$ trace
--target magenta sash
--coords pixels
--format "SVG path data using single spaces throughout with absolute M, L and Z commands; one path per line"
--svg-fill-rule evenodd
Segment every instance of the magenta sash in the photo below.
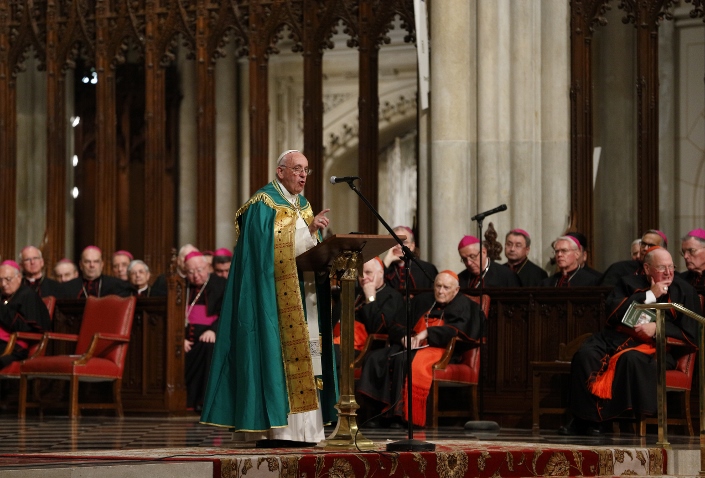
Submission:
M 188 323 L 195 325 L 201 325 L 210 326 L 218 319 L 218 315 L 214 315 L 208 316 L 206 306 L 207 305 L 199 304 L 193 306 L 190 311 L 188 319 Z

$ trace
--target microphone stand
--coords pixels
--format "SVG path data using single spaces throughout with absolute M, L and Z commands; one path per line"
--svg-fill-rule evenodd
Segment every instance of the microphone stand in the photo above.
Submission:
M 409 290 L 409 277 L 405 282 L 406 327 L 406 348 L 405 352 L 406 358 L 407 392 L 406 405 L 408 413 L 408 439 L 402 440 L 387 444 L 386 451 L 413 451 L 417 452 L 424 451 L 435 451 L 435 444 L 414 439 L 413 434 L 412 397 L 412 377 L 411 354 L 410 354 L 412 322 L 410 297 Z M 412 252 L 403 242 L 373 206 L 354 184 L 352 179 L 346 182 L 349 186 L 360 198 L 401 247 L 403 253 L 405 268 L 407 275 L 410 275 L 410 266 L 412 262 L 416 260 Z M 424 273 L 423 268 L 419 267 Z
M 487 350 L 486 337 L 488 316 L 482 321 L 482 340 L 480 344 L 480 363 L 481 371 L 479 383 L 479 412 L 481 419 L 484 412 L 484 382 L 486 378 L 487 362 L 486 358 Z M 470 219 L 476 220 L 478 228 L 478 237 L 480 241 L 479 253 L 480 275 L 479 279 L 480 291 L 480 302 L 479 311 L 483 311 L 484 287 L 484 279 L 483 256 L 482 252 L 483 248 L 483 238 L 482 233 L 483 225 L 483 221 L 487 214 L 481 213 Z M 467 430 L 499 430 L 499 425 L 495 422 L 469 420 L 464 427 Z M 490 264 L 488 259 L 487 271 L 489 271 Z M 478 311 L 478 321 L 480 313 Z

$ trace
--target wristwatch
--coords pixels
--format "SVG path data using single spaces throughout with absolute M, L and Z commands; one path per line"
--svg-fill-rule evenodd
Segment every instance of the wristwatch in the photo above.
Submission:
M 376 298 L 375 296 L 369 296 L 367 299 L 367 301 L 368 303 L 373 302 L 377 299 Z

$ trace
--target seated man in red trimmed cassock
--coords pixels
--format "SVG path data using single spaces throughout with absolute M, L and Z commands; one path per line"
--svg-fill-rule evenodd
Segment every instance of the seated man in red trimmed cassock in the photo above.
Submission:
M 129 280 L 128 269 L 130 262 L 134 260 L 133 256 L 130 252 L 123 250 L 119 250 L 113 253 L 111 261 L 112 273 L 113 276 L 122 280 L 127 281 Z
M 404 294 L 407 278 L 409 282 L 409 289 L 431 289 L 435 278 L 438 273 L 436 266 L 429 262 L 423 261 L 417 258 L 412 261 L 408 272 L 405 268 L 402 249 L 400 245 L 396 245 L 390 249 L 384 257 L 384 278 L 385 282 L 402 293 Z M 408 226 L 397 226 L 392 230 L 398 235 L 402 235 L 406 236 L 404 243 L 416 257 L 417 251 L 413 231 Z
M 0 305 L 0 354 L 4 350 L 13 332 L 33 332 L 42 333 L 51 329 L 50 317 L 47 308 L 38 294 L 23 283 L 20 267 L 15 261 L 7 260 L 0 265 L 0 286 L 2 299 Z M 0 356 L 0 368 L 3 368 L 12 362 L 26 359 L 28 352 L 28 343 L 18 339 L 11 354 Z
M 89 296 L 102 297 L 108 295 L 117 295 L 123 297 L 129 297 L 131 294 L 131 287 L 129 283 L 120 279 L 111 276 L 103 275 L 103 270 L 104 264 L 102 256 L 102 252 L 97 246 L 87 246 L 82 252 L 79 264 L 81 272 L 81 276 L 61 284 L 61 296 L 68 299 L 85 298 Z
M 355 301 L 354 348 L 356 353 L 363 349 L 369 334 L 388 334 L 391 327 L 399 327 L 405 323 L 405 305 L 403 296 L 384 281 L 384 264 L 378 256 L 364 263 L 362 274 L 358 279 L 361 289 Z M 334 328 L 334 343 L 339 350 L 340 338 L 340 322 Z M 338 360 L 341 353 L 336 353 Z
M 600 278 L 582 268 L 580 263 L 582 250 L 580 243 L 574 236 L 565 236 L 561 236 L 554 241 L 553 247 L 555 256 L 555 260 L 558 271 L 556 274 L 543 280 L 540 285 L 544 287 L 567 287 L 596 286 Z
M 644 233 L 641 239 L 640 248 L 640 254 L 638 260 L 619 261 L 609 266 L 601 278 L 599 285 L 604 286 L 612 286 L 616 285 L 621 277 L 629 275 L 644 275 L 643 263 L 645 254 L 648 249 L 655 246 L 659 246 L 667 249 L 668 240 L 666 235 L 659 230 L 651 229 Z
M 209 272 L 209 264 L 201 252 L 195 251 L 188 254 L 185 259 L 185 265 L 188 284 L 186 296 L 186 324 L 184 346 L 185 354 L 185 379 L 187 391 L 187 408 L 199 411 L 202 407 L 211 364 L 214 344 L 216 339 L 217 325 L 227 280 Z
M 547 272 L 539 266 L 529 260 L 528 255 L 530 251 L 531 241 L 530 235 L 524 229 L 512 229 L 505 237 L 505 245 L 504 250 L 507 261 L 504 265 L 517 275 L 522 287 L 534 287 L 539 285 L 542 280 L 548 277 Z
M 407 348 L 405 327 L 395 327 L 390 330 L 389 339 L 390 347 L 373 351 L 363 365 L 358 392 L 391 409 L 385 412 L 390 416 L 408 418 L 406 399 L 405 349 L 409 348 L 413 351 L 412 368 L 413 424 L 425 427 L 427 402 L 432 382 L 432 367 L 441 357 L 452 338 L 458 337 L 453 357 L 458 358 L 469 348 L 478 346 L 480 342 L 484 317 L 477 304 L 459 292 L 460 288 L 457 275 L 451 271 L 445 270 L 437 275 L 434 284 L 434 292 L 421 294 L 414 298 L 413 309 L 414 317 L 418 318 L 413 330 L 410 344 Z M 374 406 L 373 402 L 365 405 Z
M 649 304 L 658 302 L 665 303 L 678 303 L 700 315 L 702 309 L 695 289 L 678 277 L 674 277 L 674 266 L 670 253 L 662 247 L 651 247 L 645 256 L 644 275 L 622 277 L 604 304 L 609 312 L 606 328 L 587 339 L 572 359 L 571 368 L 570 410 L 575 418 L 569 426 L 558 431 L 563 434 L 599 434 L 599 423 L 617 417 L 627 412 L 637 417 L 655 414 L 657 409 L 655 344 L 656 322 L 651 322 L 638 325 L 632 328 L 623 324 L 622 320 L 631 303 Z M 666 336 L 679 339 L 694 346 L 697 339 L 698 325 L 696 321 L 674 310 L 667 310 L 666 315 L 665 330 Z M 676 350 L 668 349 L 666 360 L 667 369 L 673 369 L 677 362 Z
M 468 288 L 480 288 L 481 280 L 483 287 L 520 287 L 521 283 L 517 275 L 507 268 L 490 260 L 487 254 L 487 248 L 484 243 L 480 249 L 480 240 L 474 236 L 466 235 L 461 240 L 458 245 L 458 252 L 463 263 L 466 269 L 458 274 L 460 287 L 464 289 Z M 483 267 L 480 267 L 480 256 L 482 256 Z
M 684 258 L 687 270 L 679 274 L 682 279 L 696 287 L 705 286 L 705 230 L 701 229 L 696 229 L 687 233 L 681 240 L 681 254 Z
M 44 261 L 41 250 L 33 246 L 26 246 L 21 251 L 20 256 L 24 277 L 24 283 L 29 287 L 34 290 L 42 297 L 52 296 L 57 297 L 60 290 L 58 282 L 47 277 L 44 272 Z

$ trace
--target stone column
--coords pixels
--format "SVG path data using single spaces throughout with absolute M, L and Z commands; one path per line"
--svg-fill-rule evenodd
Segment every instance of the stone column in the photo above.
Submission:
M 642 234 L 637 225 L 636 146 L 636 102 L 634 89 L 636 82 L 634 73 L 635 33 L 633 25 L 622 24 L 623 11 L 613 9 L 607 12 L 608 24 L 604 27 L 597 27 L 593 35 L 592 56 L 594 100 L 593 104 L 594 146 L 602 148 L 594 191 L 594 245 L 595 269 L 604 270 L 610 263 L 627 258 L 631 241 Z
M 225 58 L 219 60 L 215 71 L 216 77 L 217 104 L 216 143 L 216 208 L 215 212 L 216 222 L 216 248 L 225 247 L 232 249 L 234 245 L 234 216 L 240 204 L 238 193 L 240 189 L 238 182 L 238 167 L 240 163 L 238 151 L 238 98 L 237 63 L 234 50 L 232 47 Z
M 196 193 L 198 189 L 196 182 L 197 155 L 196 104 L 195 89 L 191 86 L 196 84 L 196 75 L 193 61 L 186 59 L 186 53 L 185 49 L 180 49 L 177 61 L 183 98 L 180 104 L 179 121 L 179 183 L 178 246 L 190 243 L 197 247 L 196 218 L 195 218 L 197 202 Z
M 562 0 L 547 0 L 540 2 L 541 7 L 534 32 L 539 41 L 540 52 L 538 56 L 540 63 L 534 66 L 540 72 L 540 80 L 534 92 L 542 99 L 536 106 L 541 125 L 536 137 L 536 151 L 535 166 L 531 183 L 537 185 L 537 191 L 528 198 L 535 206 L 532 216 L 532 247 L 530 258 L 543 266 L 552 255 L 551 243 L 555 237 L 564 232 L 567 225 L 570 205 L 570 26 L 570 3 Z M 522 219 L 515 215 L 512 219 L 518 223 Z
M 431 109 L 432 121 L 429 195 L 432 199 L 430 206 L 430 259 L 440 270 L 448 268 L 456 271 L 461 269 L 457 253 L 457 243 L 462 236 L 470 231 L 470 215 L 476 208 L 475 195 L 476 127 L 475 82 L 476 63 L 475 52 L 476 22 L 474 3 L 466 0 L 446 0 L 430 3 L 431 35 L 431 82 L 432 94 Z
M 46 74 L 37 70 L 36 58 L 29 54 L 25 64 L 26 69 L 19 74 L 16 82 L 17 100 L 17 169 L 16 238 L 15 251 L 19 252 L 26 245 L 40 246 L 46 230 L 46 200 L 47 178 L 46 131 Z

